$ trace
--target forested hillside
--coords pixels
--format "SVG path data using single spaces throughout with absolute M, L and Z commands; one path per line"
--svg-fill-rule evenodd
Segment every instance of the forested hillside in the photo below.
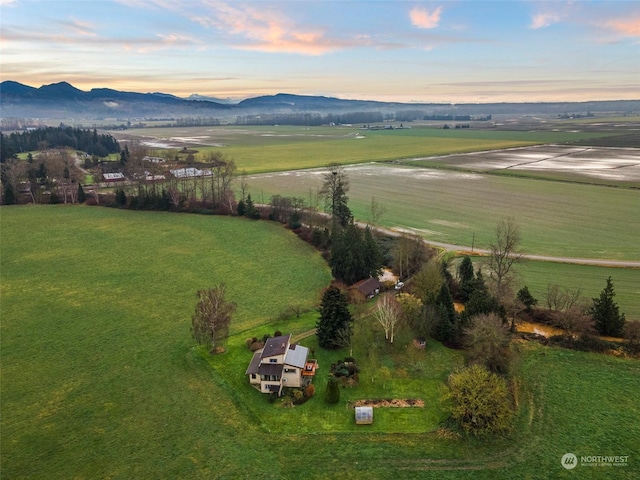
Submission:
M 97 130 L 81 129 L 62 125 L 58 127 L 50 127 L 34 129 L 21 132 L 15 132 L 8 135 L 0 134 L 0 141 L 2 145 L 0 161 L 4 162 L 8 158 L 12 158 L 16 153 L 53 148 L 61 148 L 68 147 L 101 157 L 106 156 L 111 153 L 118 153 L 121 149 L 116 139 L 108 134 L 98 134 Z

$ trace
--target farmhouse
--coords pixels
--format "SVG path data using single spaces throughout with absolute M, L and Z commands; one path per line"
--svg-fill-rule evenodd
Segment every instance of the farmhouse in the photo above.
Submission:
M 157 175 L 153 174 L 149 171 L 145 171 L 144 174 L 134 174 L 134 178 L 137 180 L 143 180 L 149 182 L 162 181 L 166 180 L 166 176 L 161 174 Z
M 165 163 L 165 159 L 159 157 L 149 156 L 144 156 L 142 159 L 142 161 L 146 161 L 158 164 L 161 163 Z
M 377 278 L 370 277 L 370 278 L 362 280 L 352 285 L 349 289 L 351 295 L 357 301 L 364 301 L 370 299 L 379 294 L 382 286 L 380 282 Z
M 194 178 L 199 177 L 212 176 L 213 174 L 211 170 L 201 170 L 194 167 L 190 167 L 184 168 L 170 170 L 171 174 L 176 178 Z
M 263 348 L 255 352 L 245 374 L 249 376 L 249 383 L 263 393 L 276 393 L 280 395 L 284 387 L 302 387 L 310 384 L 317 368 L 317 360 L 308 358 L 309 349 L 297 344 L 291 344 L 291 335 L 270 337 Z
M 103 178 L 105 182 L 115 182 L 124 181 L 125 177 L 123 173 L 103 173 Z

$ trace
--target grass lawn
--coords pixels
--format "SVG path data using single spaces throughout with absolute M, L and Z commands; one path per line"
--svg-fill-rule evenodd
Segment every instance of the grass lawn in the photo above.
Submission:
M 239 219 L 164 213 L 122 211 L 96 207 L 43 206 L 39 207 L 1 207 L 1 315 L 1 465 L 3 478 L 258 478 L 424 478 L 515 479 L 578 478 L 560 466 L 561 455 L 629 455 L 629 467 L 616 469 L 617 478 L 637 478 L 640 468 L 640 404 L 640 366 L 639 361 L 524 345 L 515 372 L 520 382 L 518 427 L 511 438 L 486 441 L 440 438 L 433 430 L 443 416 L 442 408 L 435 405 L 438 387 L 461 360 L 460 354 L 430 341 L 426 352 L 404 355 L 401 348 L 380 348 L 377 364 L 388 366 L 395 375 L 380 394 L 379 379 L 370 380 L 364 366 L 359 387 L 343 390 L 340 404 L 327 408 L 322 398 L 328 365 L 347 353 L 316 350 L 320 363 L 316 398 L 289 410 L 270 403 L 246 383 L 244 373 L 250 354 L 244 344 L 245 337 L 281 331 L 306 332 L 316 325 L 313 311 L 291 319 L 278 320 L 279 314 L 291 304 L 312 308 L 330 275 L 318 254 L 278 225 Z M 226 281 L 231 299 L 239 304 L 226 354 L 210 357 L 194 346 L 188 330 L 197 289 Z M 350 399 L 395 396 L 424 398 L 426 408 L 376 412 L 376 425 L 356 430 L 346 404 Z M 579 467 L 579 478 L 610 478 L 611 469 Z M 354 356 L 366 358 L 362 345 L 355 347 Z M 314 349 L 314 336 L 302 342 Z
M 419 351 L 410 345 L 411 338 L 400 338 L 395 348 L 385 344 L 382 332 L 376 332 L 376 344 L 367 347 L 380 349 L 377 358 L 391 370 L 393 377 L 383 384 L 375 369 L 365 363 L 360 363 L 361 373 L 358 387 L 341 387 L 341 400 L 338 405 L 327 407 L 324 400 L 330 364 L 349 356 L 349 349 L 330 351 L 318 347 L 315 334 L 299 342 L 314 352 L 313 358 L 317 358 L 320 367 L 314 380 L 316 395 L 305 404 L 291 408 L 283 407 L 281 400 L 273 404 L 268 402 L 268 395 L 262 394 L 249 385 L 244 373 L 252 357 L 244 342 L 246 337 L 261 337 L 266 333 L 272 334 L 276 331 L 295 334 L 307 331 L 314 326 L 319 314 L 311 312 L 298 319 L 275 322 L 231 338 L 228 343 L 228 354 L 208 358 L 210 364 L 225 381 L 230 393 L 256 417 L 264 430 L 275 433 L 363 432 L 363 427 L 355 425 L 349 402 L 362 399 L 396 398 L 409 399 L 418 398 L 424 400 L 425 408 L 384 408 L 376 410 L 374 425 L 365 427 L 365 432 L 392 433 L 421 433 L 433 431 L 447 418 L 440 401 L 441 389 L 449 373 L 463 363 L 461 353 L 444 347 L 437 342 L 430 341 L 425 351 Z M 367 353 L 365 348 L 354 348 L 353 354 L 357 360 L 365 358 Z M 377 325 L 371 325 L 377 331 Z

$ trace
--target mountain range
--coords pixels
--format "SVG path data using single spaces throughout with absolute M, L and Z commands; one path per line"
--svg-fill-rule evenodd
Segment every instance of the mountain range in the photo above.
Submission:
M 95 88 L 88 91 L 81 90 L 66 82 L 53 83 L 36 88 L 10 80 L 0 83 L 0 118 L 34 118 L 133 119 L 200 117 L 233 118 L 239 116 L 278 114 L 369 112 L 376 111 L 386 115 L 409 111 L 427 115 L 450 114 L 463 115 L 520 114 L 553 114 L 599 112 L 631 113 L 640 111 L 640 100 L 580 102 L 460 104 L 426 103 L 405 103 L 358 100 L 350 100 L 321 96 L 296 95 L 283 93 L 250 98 L 234 103 L 229 100 L 195 95 L 185 98 L 159 92 L 151 93 L 126 92 L 105 88 Z

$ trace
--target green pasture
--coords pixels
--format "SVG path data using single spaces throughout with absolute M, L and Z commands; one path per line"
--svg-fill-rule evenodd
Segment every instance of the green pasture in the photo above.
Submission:
M 350 180 L 349 204 L 357 219 L 366 220 L 372 196 L 387 210 L 379 223 L 385 227 L 416 232 L 431 240 L 468 246 L 474 242 L 475 248 L 486 248 L 494 237 L 495 227 L 499 219 L 512 215 L 520 225 L 523 251 L 541 255 L 628 260 L 638 260 L 640 256 L 640 223 L 634 221 L 640 211 L 640 192 L 635 190 L 490 175 L 475 173 L 372 164 L 348 167 L 346 171 Z M 248 182 L 252 197 L 268 203 L 273 194 L 300 196 L 309 200 L 309 193 L 317 191 L 322 183 L 320 170 L 250 176 Z
M 420 127 L 391 130 L 368 130 L 350 126 L 305 127 L 301 126 L 237 127 L 185 127 L 134 129 L 127 131 L 126 136 L 152 138 L 160 141 L 177 143 L 198 150 L 197 158 L 204 160 L 210 151 L 220 151 L 236 161 L 239 169 L 252 173 L 319 167 L 334 162 L 345 164 L 392 160 L 517 147 L 544 143 L 565 142 L 599 134 L 572 132 L 551 132 L 547 131 L 523 132 L 474 129 L 448 129 Z
M 520 283 L 528 286 L 531 292 L 539 301 L 540 306 L 544 306 L 547 285 L 554 284 L 573 290 L 580 289 L 584 298 L 590 303 L 592 298 L 597 297 L 606 285 L 606 279 L 611 275 L 616 294 L 615 300 L 619 305 L 621 313 L 625 313 L 627 320 L 640 320 L 640 268 L 627 268 L 605 267 L 578 265 L 533 261 L 526 261 L 517 267 Z
M 611 276 L 616 294 L 615 300 L 619 305 L 621 313 L 625 313 L 627 320 L 640 320 L 640 269 L 634 268 L 604 267 L 528 260 L 517 264 L 514 268 L 516 275 L 516 290 L 526 285 L 532 294 L 538 301 L 538 306 L 545 307 L 547 285 L 558 285 L 573 291 L 580 289 L 582 298 L 590 304 L 592 298 L 597 297 L 606 285 L 606 279 Z M 476 268 L 486 263 L 486 257 L 471 257 Z
M 57 479 L 78 478 L 315 478 L 498 478 L 569 478 L 573 472 L 564 472 L 558 460 L 569 450 L 578 455 L 631 455 L 628 468 L 615 470 L 619 478 L 635 478 L 640 470 L 639 423 L 640 368 L 637 361 L 522 344 L 514 373 L 519 378 L 517 427 L 512 438 L 483 441 L 443 438 L 432 430 L 444 416 L 436 392 L 450 369 L 461 363 L 461 355 L 430 341 L 426 352 L 404 352 L 399 339 L 397 348 L 380 347 L 378 362 L 395 373 L 384 389 L 363 370 L 360 386 L 343 390 L 340 404 L 330 407 L 321 400 L 329 364 L 347 353 L 318 350 L 313 335 L 301 341 L 315 350 L 320 362 L 316 397 L 290 410 L 269 402 L 246 383 L 243 373 L 251 354 L 244 344 L 245 337 L 281 330 L 299 334 L 315 327 L 315 313 L 304 313 L 298 318 L 278 318 L 291 305 L 312 308 L 330 275 L 319 255 L 279 225 L 240 219 L 181 214 L 124 211 L 95 207 L 42 206 L 38 207 L 3 207 L 0 211 L 1 365 L 1 465 L 3 478 Z M 188 331 L 197 290 L 225 280 L 231 299 L 239 303 L 226 353 L 212 358 L 195 347 Z M 357 398 L 394 396 L 425 398 L 424 410 L 380 410 L 373 427 L 354 428 L 346 402 Z M 611 470 L 581 467 L 580 478 L 605 478 Z M 353 353 L 365 357 L 366 343 Z

